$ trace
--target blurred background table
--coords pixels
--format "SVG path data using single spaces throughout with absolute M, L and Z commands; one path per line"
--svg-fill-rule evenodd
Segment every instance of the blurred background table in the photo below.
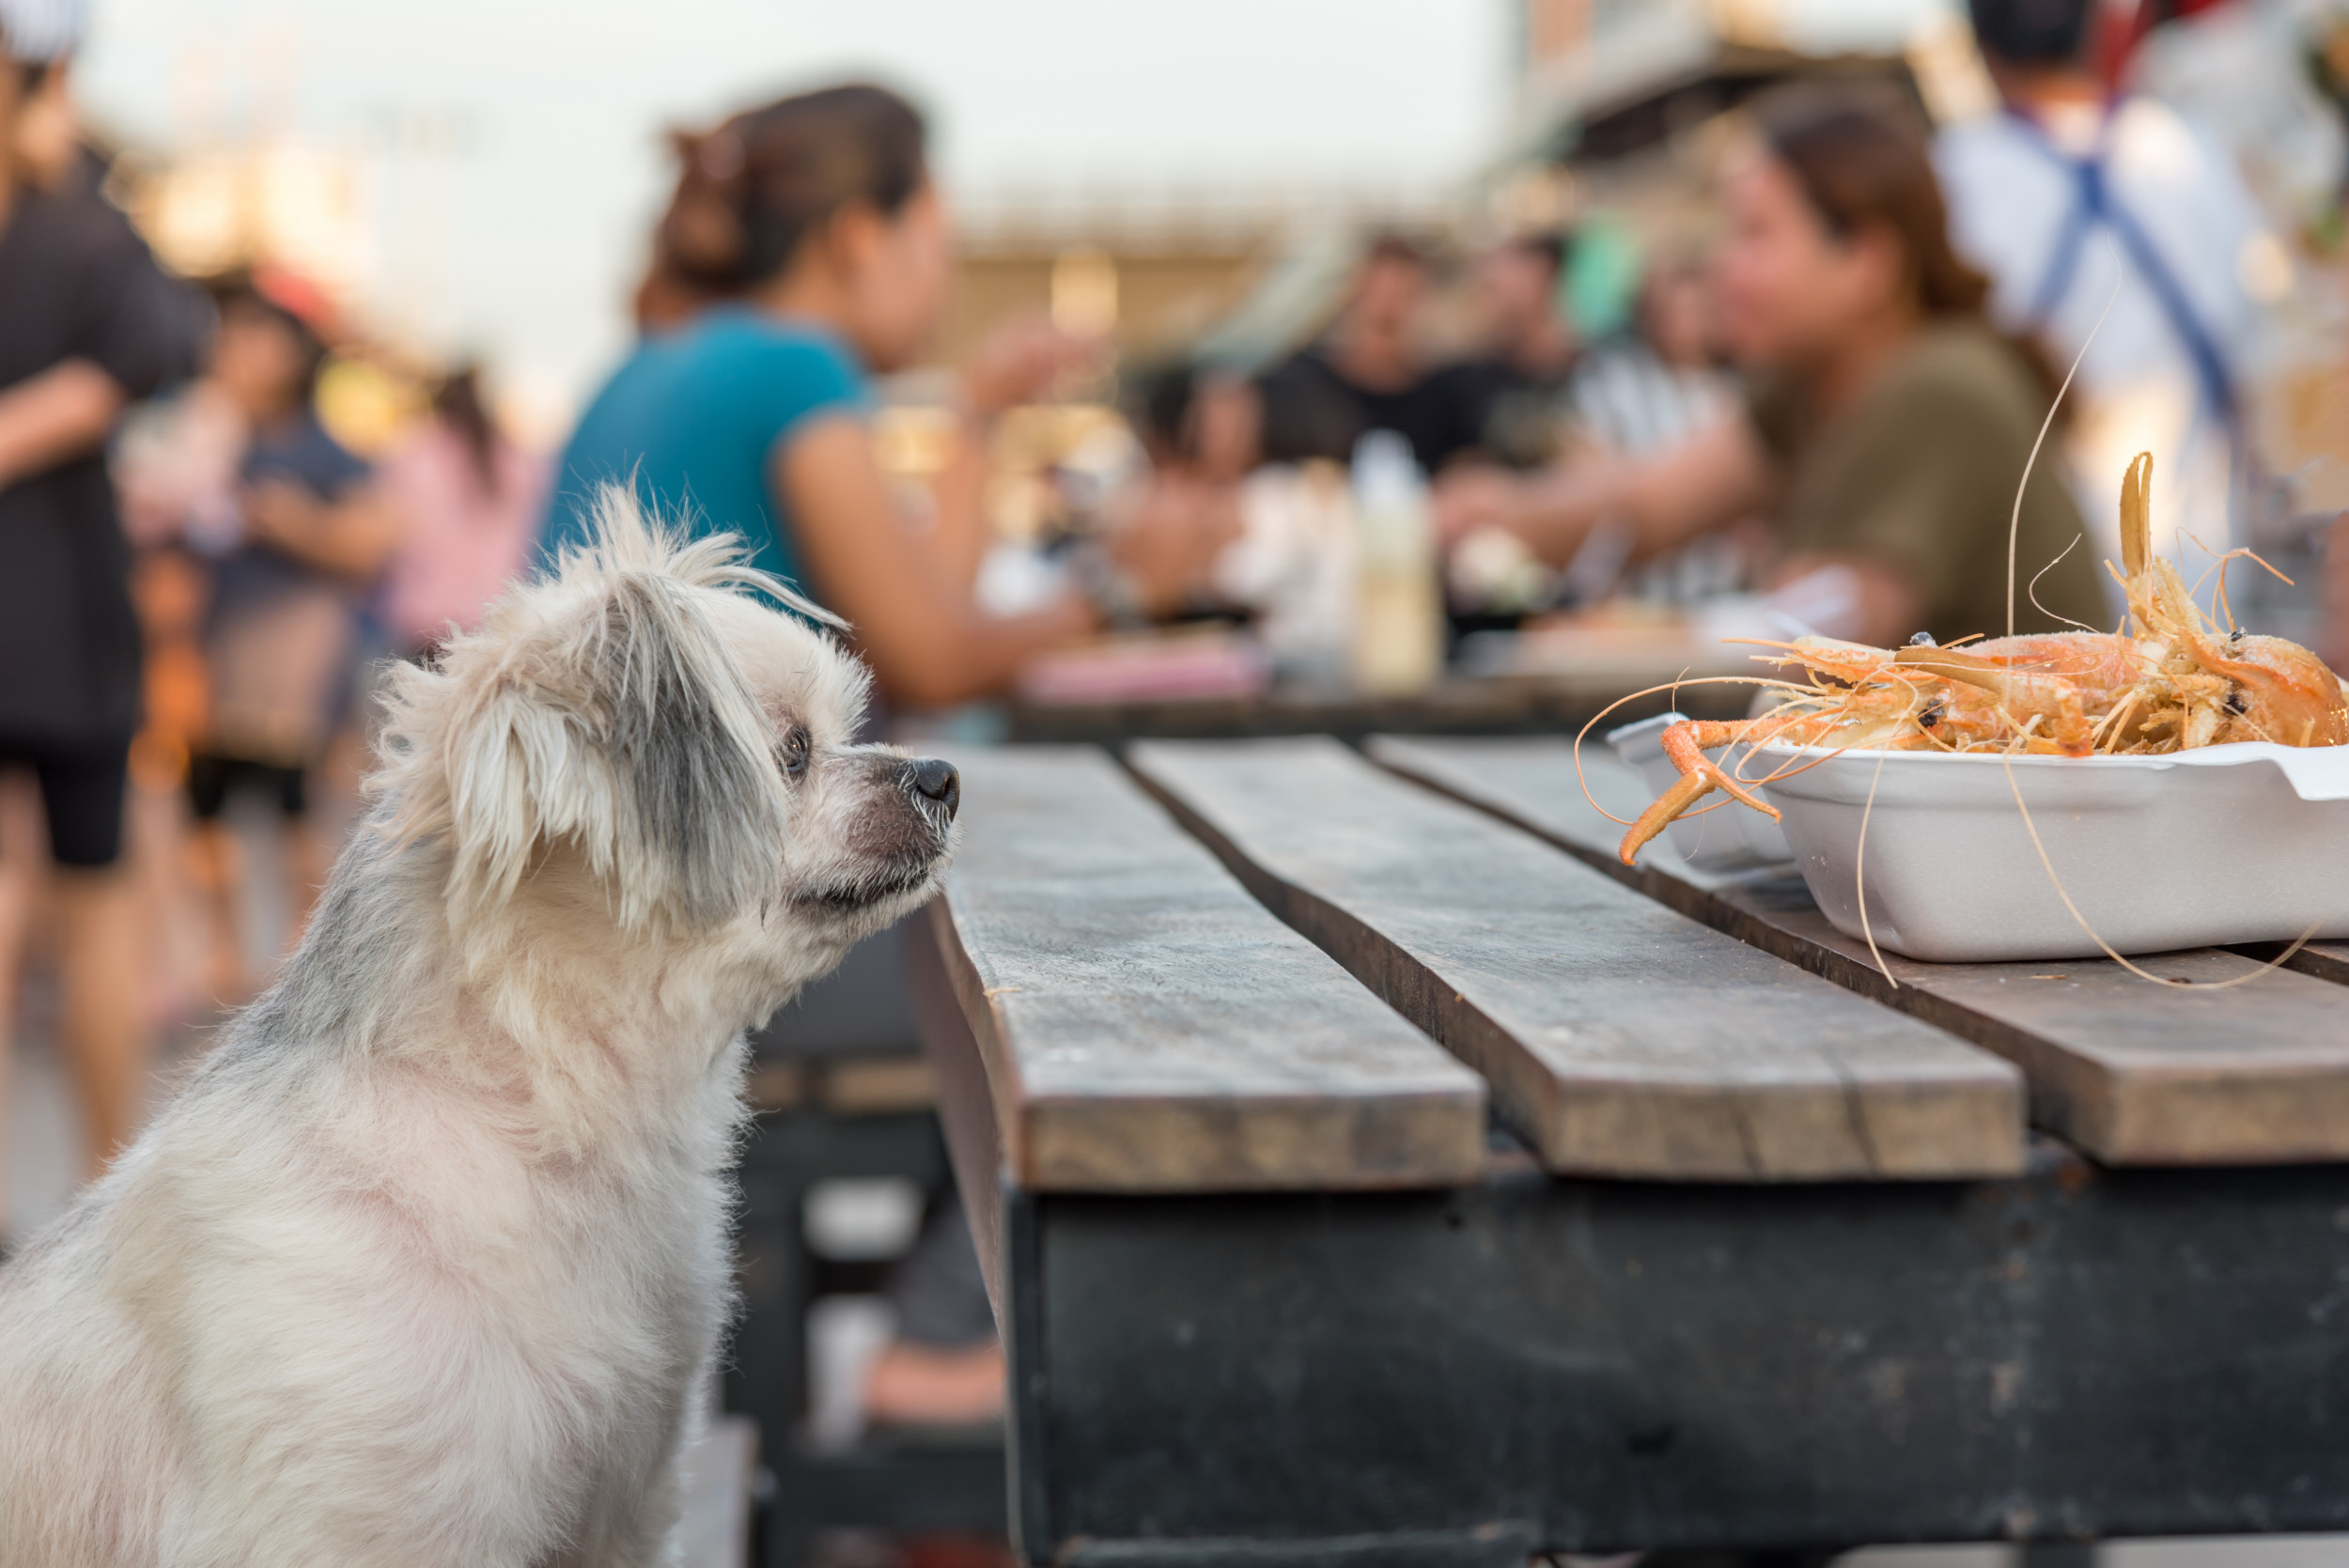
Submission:
M 1745 687 L 1697 684 L 1662 691 L 1677 679 L 1719 673 L 1719 664 L 1674 647 L 1665 658 L 1633 656 L 1567 663 L 1495 660 L 1486 673 L 1449 675 L 1420 692 L 1386 696 L 1336 686 L 1276 682 L 1261 691 L 1225 696 L 1123 701 L 1068 702 L 1015 698 L 1008 706 L 1009 737 L 1022 742 L 1116 744 L 1127 739 L 1327 734 L 1352 738 L 1378 733 L 1451 734 L 1574 733 L 1618 701 L 1607 728 L 1677 707 L 1695 717 L 1742 717 L 1751 694 Z

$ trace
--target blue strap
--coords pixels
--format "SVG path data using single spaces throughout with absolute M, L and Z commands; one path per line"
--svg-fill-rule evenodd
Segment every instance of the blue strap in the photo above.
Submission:
M 2077 276 L 2088 237 L 2105 205 L 2101 162 L 2093 160 L 2074 163 L 2038 138 L 2034 126 L 2033 143 L 2072 167 L 2078 188 L 2025 317 L 2035 329 L 2043 328 L 2070 289 Z
M 2095 152 L 2077 160 L 2058 148 L 2035 121 L 2018 113 L 2013 116 L 2029 132 L 2027 140 L 2074 177 L 2077 193 L 2027 315 L 2033 326 L 2044 326 L 2075 280 L 2089 232 L 2100 222 L 2110 230 L 2156 300 L 2193 363 L 2203 399 L 2231 433 L 2236 428 L 2237 405 L 2232 379 L 2223 357 L 2176 276 L 2136 217 L 2112 193 L 2106 173 L 2104 138 L 2100 135 Z

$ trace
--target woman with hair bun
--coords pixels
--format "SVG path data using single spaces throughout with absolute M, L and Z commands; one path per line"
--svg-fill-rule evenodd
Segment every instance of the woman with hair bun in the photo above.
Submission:
M 1883 646 L 1926 631 L 1940 639 L 2007 632 L 2008 535 L 2022 487 L 2015 557 L 2019 577 L 2012 629 L 2022 633 L 2106 619 L 2098 567 L 2059 470 L 2046 457 L 2022 480 L 2057 380 L 2036 346 L 2002 335 L 1983 316 L 1989 283 L 1952 249 L 1943 200 L 1920 125 L 1899 100 L 1857 90 L 1812 89 L 1764 104 L 1752 137 L 1723 180 L 1729 232 L 1717 272 L 1722 330 L 1750 388 L 1747 406 L 1676 447 L 1644 457 L 1576 461 L 1523 479 L 1482 471 L 1449 477 L 1438 494 L 1439 519 L 1448 538 L 1499 526 L 1562 566 L 1601 527 L 1638 559 L 1757 514 L 1776 522 L 1779 550 L 1771 579 L 1779 607 L 1820 632 Z
M 680 175 L 635 303 L 644 338 L 586 410 L 557 469 L 544 543 L 551 550 L 584 540 L 594 488 L 611 480 L 632 483 L 647 505 L 698 532 L 742 534 L 754 562 L 847 618 L 888 700 L 900 706 L 937 707 L 1002 690 L 1027 656 L 1178 602 L 1211 557 L 1212 529 L 1165 509 L 1119 532 L 1116 548 L 1080 559 L 1084 588 L 1017 617 L 984 614 L 971 593 L 987 536 L 980 509 L 986 423 L 1095 353 L 1094 346 L 1037 323 L 1016 322 L 983 348 L 959 380 L 962 441 L 936 485 L 936 522 L 922 536 L 901 519 L 868 430 L 868 378 L 919 364 L 943 311 L 953 257 L 948 215 L 926 165 L 923 119 L 902 98 L 875 85 L 843 85 L 785 99 L 676 142 Z M 992 1420 L 1003 1405 L 1003 1360 L 966 1228 L 948 1196 L 895 1281 L 900 1337 L 872 1365 L 864 1396 L 869 1420 L 922 1427 Z M 795 1014 L 757 1048 L 789 1051 L 829 1017 L 849 1017 L 863 1034 L 911 1036 L 897 935 L 881 933 L 799 1001 Z
M 550 551 L 584 539 L 594 488 L 608 481 L 632 482 L 649 506 L 698 532 L 739 532 L 754 562 L 848 618 L 886 695 L 896 704 L 933 708 L 1001 690 L 1028 655 L 1179 602 L 1206 563 L 1206 541 L 1137 536 L 1081 564 L 1085 589 L 1013 618 L 985 615 L 970 593 L 986 537 L 979 508 L 984 425 L 1092 354 L 1093 346 L 1038 324 L 1019 323 L 986 347 L 961 379 L 962 451 L 940 482 L 937 523 L 926 539 L 900 520 L 868 431 L 869 379 L 919 364 L 944 309 L 952 258 L 949 216 L 926 163 L 924 122 L 914 107 L 883 87 L 851 84 L 785 99 L 676 142 L 681 171 L 635 305 L 646 336 L 588 407 L 558 468 L 544 543 Z

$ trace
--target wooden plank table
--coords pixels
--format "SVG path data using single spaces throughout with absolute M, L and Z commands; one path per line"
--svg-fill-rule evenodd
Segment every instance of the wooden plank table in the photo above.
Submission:
M 1483 1158 L 1485 1099 L 1482 1082 L 1348 979 L 1327 956 L 1236 887 L 1200 845 L 1165 831 L 1164 819 L 1102 753 L 1023 748 L 973 769 L 963 797 L 975 818 L 999 824 L 967 844 L 962 897 L 937 907 L 956 993 L 975 1031 L 1003 1114 L 1003 1143 L 1012 1177 L 1033 1188 L 1142 1191 L 1437 1186 L 1472 1178 Z
M 2013 1174 L 2022 1169 L 2022 1086 L 2011 1068 L 1930 1027 L 1899 1017 L 1679 915 L 1476 814 L 1366 769 L 1358 756 L 1326 737 L 1286 741 L 1135 746 L 1134 769 L 1268 907 L 1335 956 L 1361 982 L 1487 1077 L 1517 1127 L 1554 1171 L 1672 1179 L 1802 1179 Z
M 1011 1516 L 1028 1560 L 1076 1564 L 1521 1564 L 1532 1550 L 1833 1546 L 1866 1541 L 2092 1538 L 2349 1528 L 2349 994 L 2310 963 L 2225 992 L 2166 991 L 2095 964 L 1894 968 L 1895 990 L 1784 881 L 1612 866 L 1612 825 L 1559 786 L 1563 741 L 1310 740 L 1137 744 L 1120 767 L 1102 752 L 1021 749 L 963 754 L 967 843 L 912 963 L 916 1008 L 1013 1367 Z M 2209 951 L 2161 957 L 2155 968 L 2204 979 L 2244 972 L 2251 958 Z

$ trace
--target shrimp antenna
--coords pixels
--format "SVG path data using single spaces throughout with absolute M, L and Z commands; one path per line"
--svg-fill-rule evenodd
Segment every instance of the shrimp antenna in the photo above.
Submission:
M 2070 553 L 2084 539 L 2084 535 L 2076 535 L 2075 538 L 2052 560 L 2039 570 L 2028 586 L 2027 595 L 2037 610 L 2048 619 L 2069 625 L 2084 632 L 2098 634 L 2096 629 L 2049 611 L 2036 597 L 2036 584 L 2042 578 Z
M 2005 636 L 2015 636 L 2018 544 L 2020 510 L 2037 458 L 2068 390 L 2117 299 L 2126 268 L 2117 269 L 2114 284 L 2102 311 L 2071 365 L 2058 389 L 2033 443 L 2016 490 L 2010 520 L 2010 534 L 2007 562 Z

